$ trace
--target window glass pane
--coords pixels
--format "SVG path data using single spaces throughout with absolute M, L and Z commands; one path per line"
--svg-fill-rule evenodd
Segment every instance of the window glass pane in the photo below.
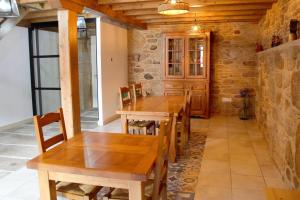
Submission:
M 204 52 L 205 42 L 203 38 L 190 38 L 189 41 L 189 63 L 190 63 L 189 70 L 189 75 L 192 76 L 200 76 L 205 74 L 205 60 L 204 56 L 205 56 Z
M 38 87 L 56 87 L 54 88 L 60 87 L 60 82 L 59 63 L 59 58 L 34 58 L 34 62 L 35 80 L 35 86 Z M 40 86 L 38 82 L 38 81 L 40 80 Z M 40 77 L 38 77 L 38 74 L 40 74 Z M 39 69 L 38 67 L 39 65 Z
M 61 107 L 60 90 L 42 90 L 41 92 L 42 102 L 42 106 L 43 114 L 50 112 L 54 112 L 55 111 L 60 107 Z
M 59 54 L 58 45 L 58 33 L 53 31 L 37 30 L 36 28 L 33 33 L 33 54 L 34 56 L 41 55 L 57 55 Z M 37 45 L 36 43 L 37 41 L 38 43 Z
M 169 62 L 168 69 L 168 75 L 177 76 L 181 76 L 183 73 L 182 69 L 183 63 L 184 45 L 184 40 L 181 38 L 172 38 L 168 39 L 168 64 Z

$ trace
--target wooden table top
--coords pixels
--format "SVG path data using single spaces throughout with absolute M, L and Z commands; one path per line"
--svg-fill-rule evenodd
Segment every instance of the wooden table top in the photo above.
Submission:
M 81 175 L 96 176 L 107 178 L 111 178 L 131 180 L 147 180 L 147 177 L 151 171 L 157 155 L 158 137 L 154 136 L 130 135 L 126 134 L 100 133 L 84 132 L 61 144 L 43 154 L 38 156 L 27 162 L 27 167 L 32 169 L 43 170 L 54 172 L 72 173 Z
M 117 111 L 117 114 L 133 114 L 133 113 L 141 115 L 151 115 L 153 114 L 163 116 L 169 116 L 171 112 L 175 114 L 179 113 L 183 106 L 184 102 L 184 96 L 151 96 L 149 97 L 144 97 L 134 102 L 130 105 L 124 107 L 124 108 Z

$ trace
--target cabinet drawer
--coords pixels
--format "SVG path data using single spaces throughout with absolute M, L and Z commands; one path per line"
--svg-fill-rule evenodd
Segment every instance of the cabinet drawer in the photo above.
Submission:
M 164 95 L 167 96 L 184 96 L 184 90 L 165 90 Z
M 180 82 L 165 82 L 165 88 L 168 89 L 183 89 L 184 88 L 184 84 Z
M 200 84 L 192 84 L 191 87 L 192 90 L 205 90 L 206 88 L 206 84 L 204 83 Z

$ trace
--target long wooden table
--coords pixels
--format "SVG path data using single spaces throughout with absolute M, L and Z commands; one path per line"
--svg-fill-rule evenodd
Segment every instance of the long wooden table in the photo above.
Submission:
M 173 115 L 172 131 L 170 145 L 170 153 L 169 151 L 171 161 L 176 162 L 176 122 L 179 112 L 182 110 L 184 102 L 184 96 L 151 96 L 147 97 L 141 98 L 134 102 L 130 105 L 126 106 L 122 109 L 118 110 L 117 113 L 121 115 L 122 128 L 122 132 L 128 133 L 128 120 L 146 120 L 161 121 L 167 119 Z
M 27 167 L 38 171 L 40 186 L 40 199 L 45 200 L 56 200 L 56 194 L 55 181 L 61 181 L 86 184 L 120 188 L 124 188 L 129 190 L 129 198 L 133 200 L 142 200 L 144 197 L 144 191 L 143 182 L 146 181 L 151 171 L 157 156 L 158 137 L 152 136 L 131 135 L 121 134 L 84 132 L 44 153 L 27 162 Z

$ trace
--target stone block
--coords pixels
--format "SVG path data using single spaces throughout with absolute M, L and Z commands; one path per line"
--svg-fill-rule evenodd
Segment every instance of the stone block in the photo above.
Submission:
M 299 157 L 300 153 L 300 123 L 299 121 L 296 133 L 296 149 L 295 156 L 296 154 L 295 161 L 295 170 L 298 177 L 300 178 L 300 155 Z
M 292 73 L 291 84 L 291 93 L 292 103 L 296 108 L 300 110 L 300 71 L 299 71 Z

